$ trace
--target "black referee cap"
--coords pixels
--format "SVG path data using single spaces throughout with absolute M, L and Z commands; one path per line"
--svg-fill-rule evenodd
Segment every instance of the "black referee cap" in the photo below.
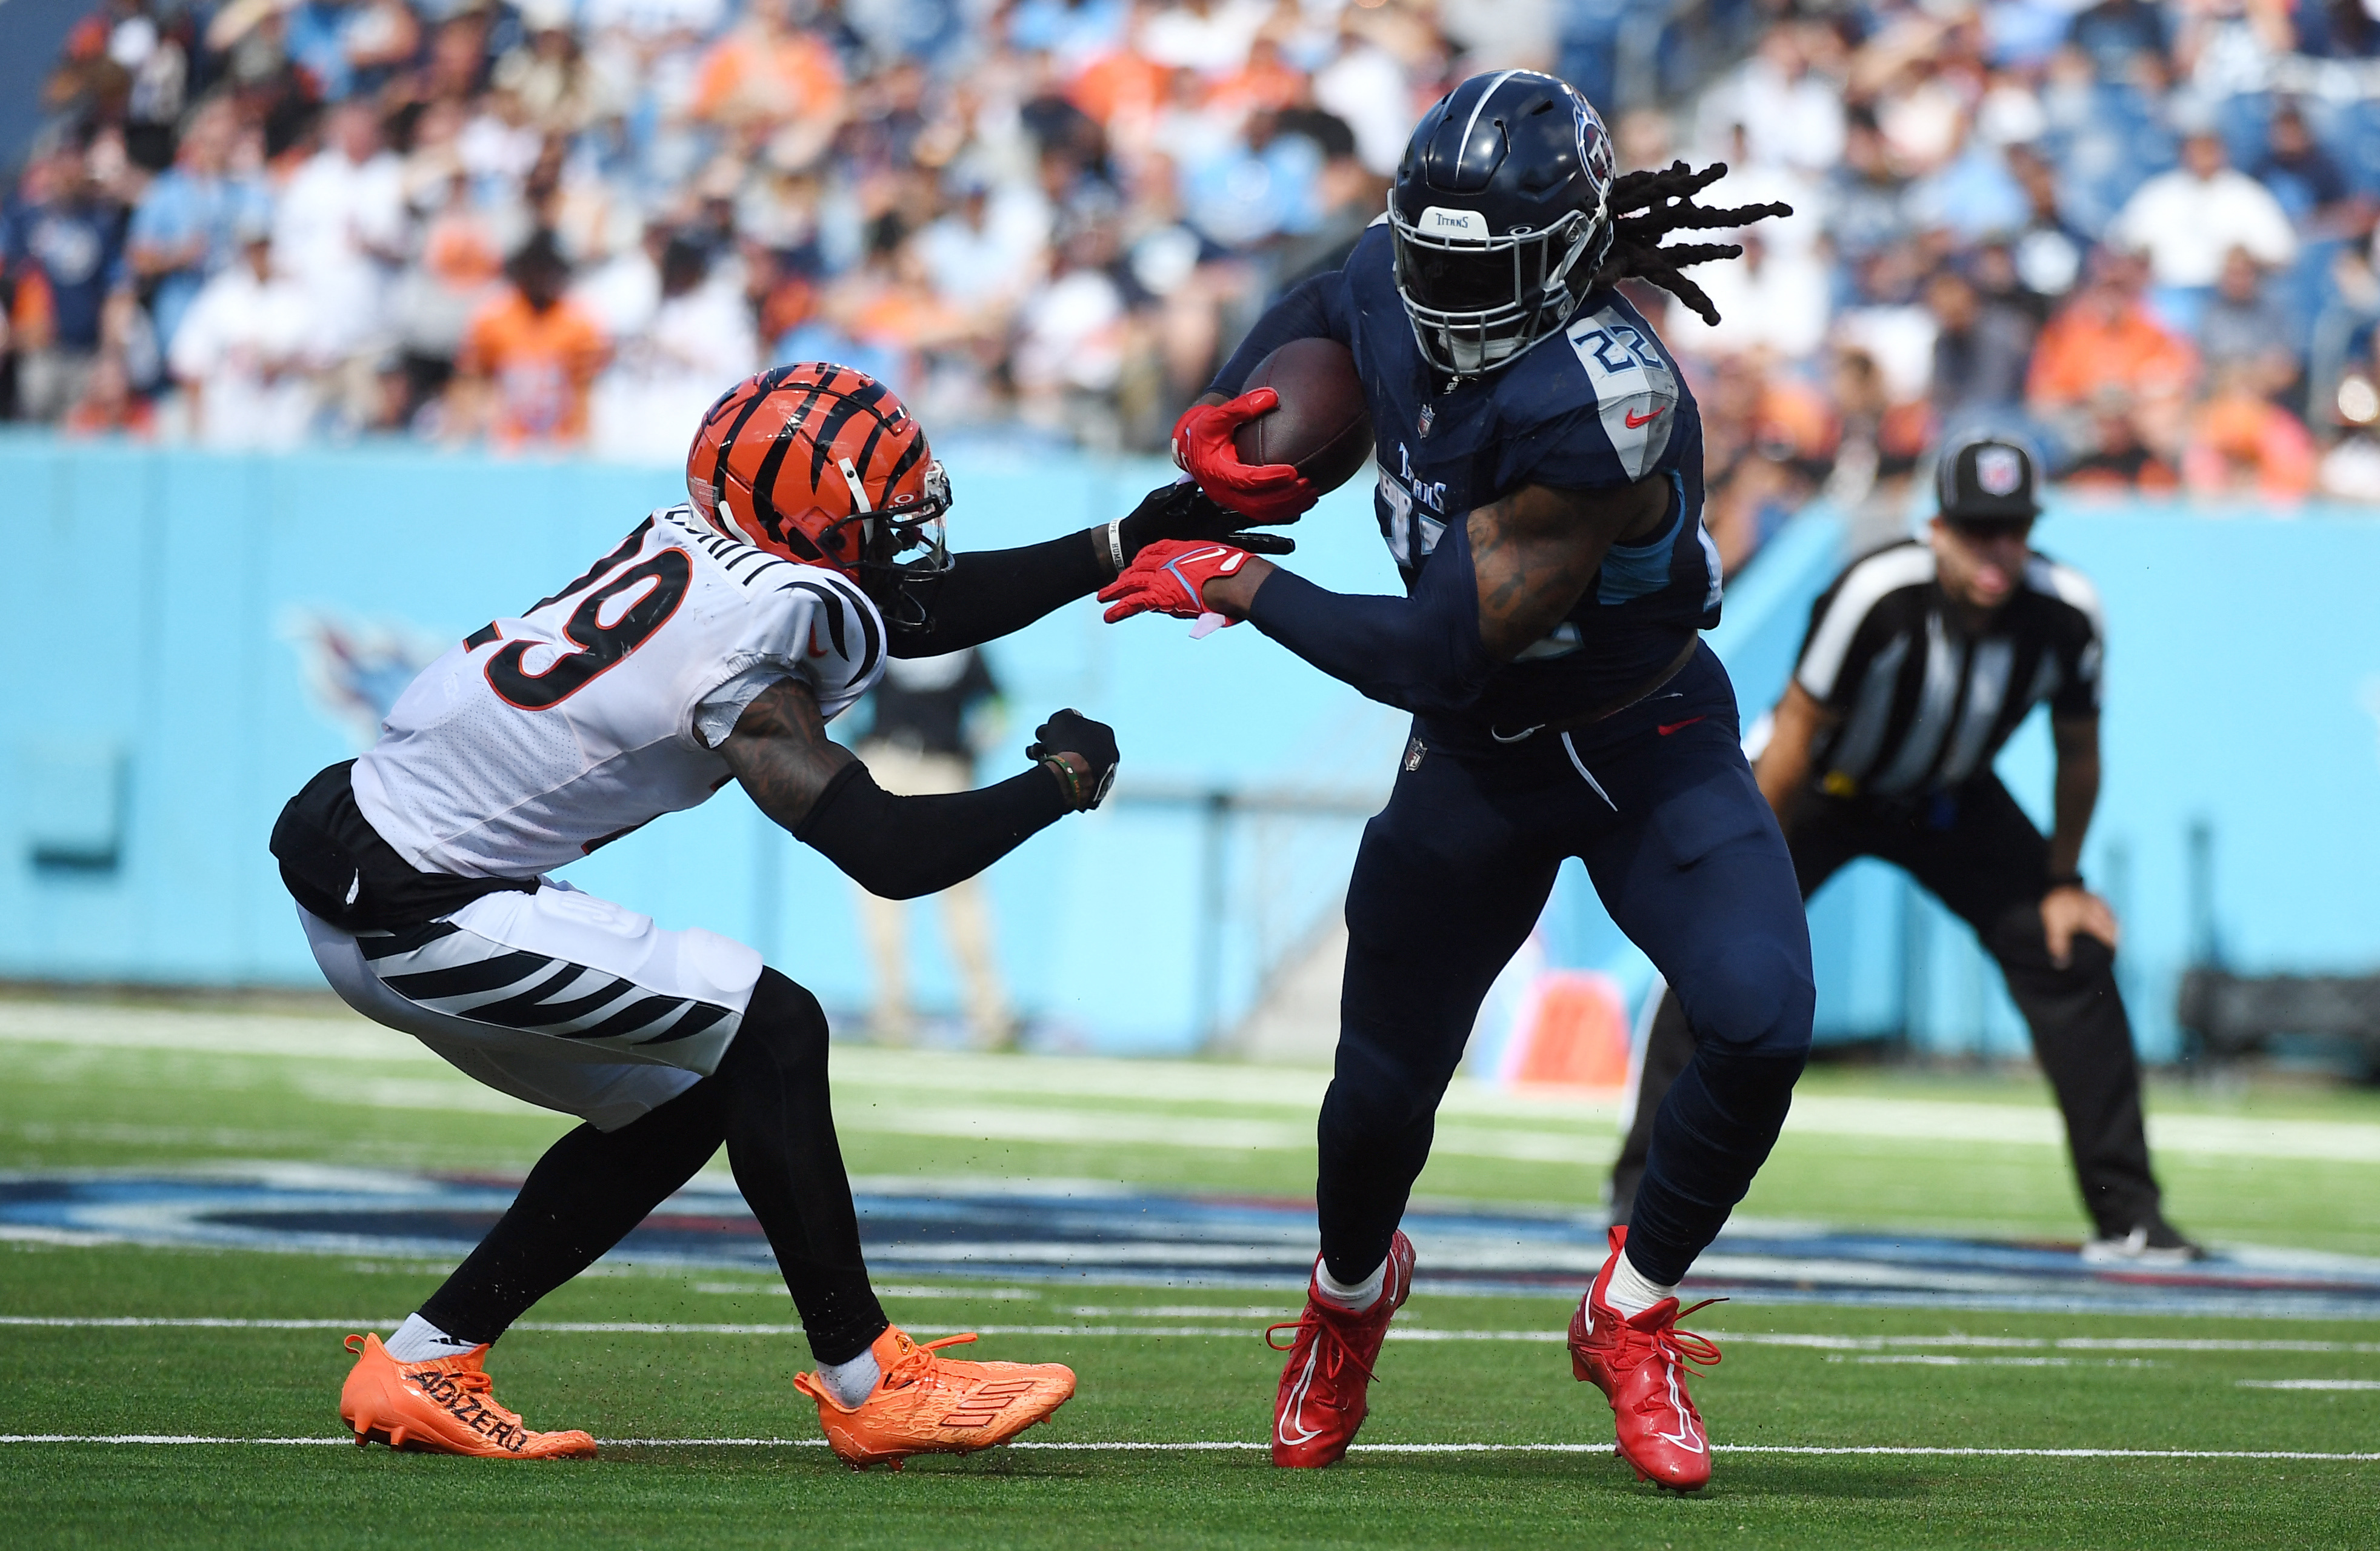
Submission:
M 2035 491 L 2036 475 L 2034 459 L 2024 446 L 2012 439 L 1985 433 L 1956 436 L 1942 448 L 1936 469 L 1940 515 L 1955 521 L 2024 521 L 2037 516 L 2041 509 Z

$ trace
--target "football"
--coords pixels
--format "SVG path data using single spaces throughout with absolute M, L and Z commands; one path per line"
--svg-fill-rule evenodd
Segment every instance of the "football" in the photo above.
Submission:
M 1243 392 L 1269 385 L 1280 395 L 1278 407 L 1240 426 L 1234 442 L 1243 464 L 1292 464 L 1322 492 L 1344 484 L 1362 467 L 1372 452 L 1373 439 L 1364 393 L 1349 349 L 1327 337 L 1291 340 L 1263 358 L 1245 382 Z

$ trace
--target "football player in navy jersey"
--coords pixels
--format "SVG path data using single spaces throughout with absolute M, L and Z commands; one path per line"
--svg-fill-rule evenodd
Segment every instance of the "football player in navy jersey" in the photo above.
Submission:
M 1176 429 L 1176 458 L 1219 503 L 1264 522 L 1293 517 L 1316 496 L 1290 466 L 1242 466 L 1232 433 L 1278 402 L 1269 388 L 1233 396 L 1256 363 L 1288 339 L 1329 336 L 1353 351 L 1378 442 L 1377 516 L 1406 585 L 1404 598 L 1335 595 L 1225 540 L 1151 543 L 1101 593 L 1111 620 L 1144 612 L 1245 619 L 1307 661 L 1415 718 L 1391 799 L 1367 827 L 1348 892 L 1349 947 L 1335 1073 L 1318 1119 L 1320 1253 L 1278 1392 L 1273 1457 L 1282 1466 L 1331 1464 L 1354 1437 L 1388 1324 L 1409 1290 L 1415 1250 L 1397 1226 L 1431 1142 L 1434 1115 L 1490 984 L 1536 923 L 1564 858 L 1582 857 L 1611 916 L 1663 971 L 1701 1036 L 1697 1057 L 1664 1102 L 1631 1227 L 1609 1233 L 1609 1255 L 1570 1327 L 1573 1371 L 1609 1397 L 1622 1454 L 1644 1478 L 1685 1490 L 1707 1481 L 1710 1459 L 1684 1364 L 1718 1360 L 1708 1341 L 1678 1329 L 1677 1284 L 1742 1197 L 1776 1139 L 1809 1043 L 1814 997 L 1808 939 L 1788 851 L 1740 751 L 1737 704 L 1723 669 L 1698 636 L 1719 618 L 1720 564 L 1702 524 L 1702 431 L 1695 402 L 1651 325 L 1614 286 L 1639 277 L 1716 316 L 1680 266 L 1739 253 L 1732 245 L 1660 246 L 1679 228 L 1737 227 L 1784 207 L 1708 210 L 1694 200 L 1725 167 L 1612 176 L 1609 139 L 1591 105 L 1559 79 L 1508 70 L 1468 79 L 1425 115 L 1403 158 L 1388 207 L 1340 271 L 1299 285 L 1271 309 Z

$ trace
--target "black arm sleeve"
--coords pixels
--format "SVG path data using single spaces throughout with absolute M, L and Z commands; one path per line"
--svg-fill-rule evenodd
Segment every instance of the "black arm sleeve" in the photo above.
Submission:
M 905 659 L 936 656 L 983 644 L 1024 628 L 1062 605 L 1094 592 L 1111 579 L 1087 530 L 1079 530 L 1054 539 L 1008 550 L 959 553 L 933 593 L 929 629 L 891 634 L 891 656 Z
M 1281 296 L 1257 322 L 1210 383 L 1209 392 L 1235 397 L 1253 369 L 1279 346 L 1293 339 L 1325 337 L 1351 345 L 1351 331 L 1335 314 L 1330 303 L 1344 286 L 1342 275 L 1336 271 L 1308 278 Z
M 825 855 L 861 887 L 884 899 L 906 900 L 941 891 L 976 875 L 1068 811 L 1057 780 L 1040 765 L 990 787 L 951 794 L 898 797 L 883 792 L 858 760 L 839 770 L 793 834 Z
M 1481 638 L 1475 576 L 1464 524 L 1451 524 L 1408 598 L 1335 594 L 1285 570 L 1276 570 L 1257 590 L 1248 617 L 1261 631 L 1317 668 L 1385 704 L 1425 714 L 1459 712 L 1475 701 L 1497 665 Z

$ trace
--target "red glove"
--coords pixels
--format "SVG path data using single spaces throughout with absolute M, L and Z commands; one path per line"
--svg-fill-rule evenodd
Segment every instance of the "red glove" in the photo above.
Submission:
M 1207 580 L 1236 574 L 1250 558 L 1249 551 L 1217 543 L 1167 539 L 1145 545 L 1126 568 L 1097 595 L 1099 600 L 1112 605 L 1105 613 L 1106 622 L 1114 623 L 1142 612 L 1155 612 L 1192 619 L 1214 613 L 1203 600 L 1202 589 Z
M 1252 466 L 1241 463 L 1233 439 L 1239 426 L 1271 411 L 1280 402 L 1275 390 L 1261 386 L 1219 406 L 1194 405 L 1178 420 L 1172 438 L 1174 459 L 1215 502 L 1259 524 L 1293 521 L 1319 499 L 1312 484 L 1288 464 Z

